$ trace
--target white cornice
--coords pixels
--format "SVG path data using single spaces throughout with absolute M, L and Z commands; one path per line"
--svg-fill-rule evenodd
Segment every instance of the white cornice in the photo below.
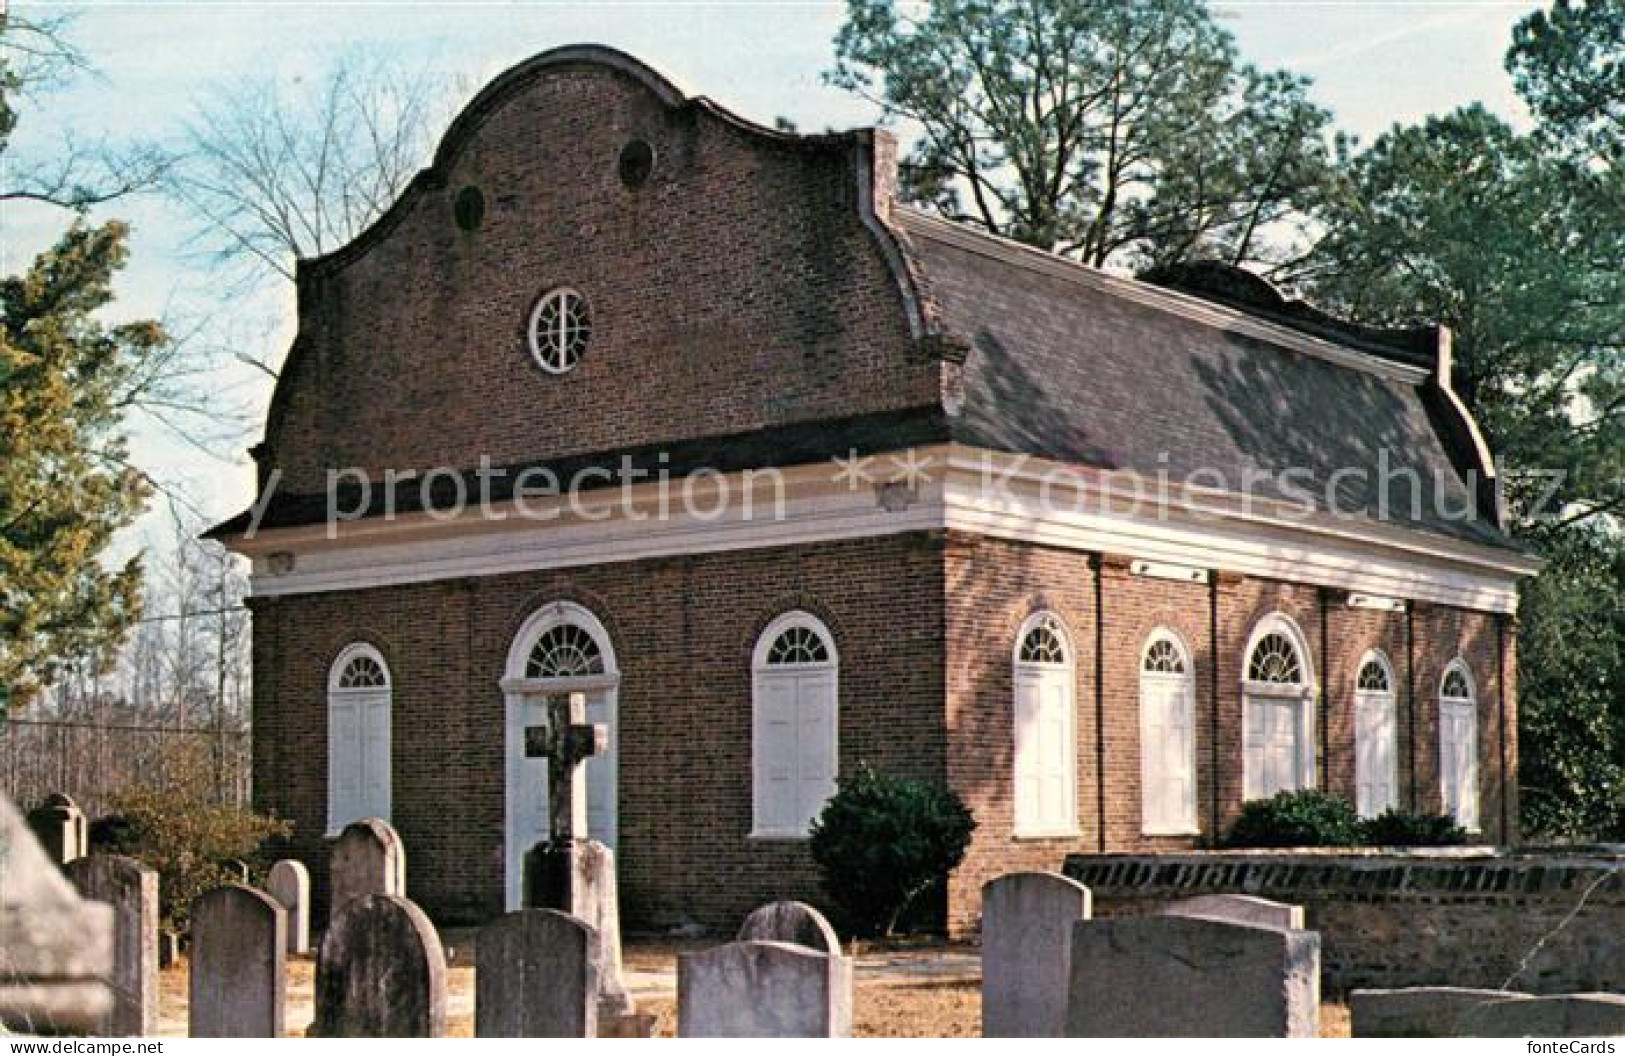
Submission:
M 1091 552 L 1109 552 L 1152 563 L 1208 569 L 1490 611 L 1514 612 L 1517 580 L 1540 567 L 1523 555 L 1379 525 L 1285 519 L 1263 502 L 1244 510 L 1229 496 L 1180 494 L 1149 509 L 1127 502 L 1121 482 L 1078 475 L 1081 501 L 1053 508 L 1045 502 L 1046 463 L 948 445 L 917 451 L 934 479 L 906 491 L 900 503 L 895 489 L 868 485 L 853 489 L 834 479 L 829 464 L 785 470 L 781 510 L 759 500 L 750 517 L 738 500 L 705 518 L 673 511 L 667 518 L 632 516 L 654 510 L 653 485 L 588 494 L 597 503 L 584 517 L 563 515 L 544 521 L 483 519 L 476 510 L 459 519 L 434 521 L 423 515 L 346 523 L 334 539 L 321 527 L 268 531 L 232 545 L 254 559 L 253 593 L 263 597 L 364 589 L 424 582 L 947 529 Z M 1001 473 L 1000 485 L 989 487 L 987 472 Z M 877 463 L 876 473 L 883 484 L 887 466 Z
M 1238 333 L 1340 365 L 1414 386 L 1430 377 L 1428 369 L 1406 365 L 1313 336 L 1189 294 L 1114 275 L 1067 258 L 910 209 L 898 209 L 895 214 L 897 221 L 912 235 L 941 242 L 978 255 L 1080 285 L 1229 332 Z

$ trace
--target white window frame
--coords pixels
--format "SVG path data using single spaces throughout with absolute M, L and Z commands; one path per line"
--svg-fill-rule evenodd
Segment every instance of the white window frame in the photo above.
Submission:
M 376 817 L 387 822 L 391 820 L 393 773 L 392 742 L 394 680 L 390 667 L 379 650 L 367 642 L 353 642 L 340 651 L 329 669 L 327 707 L 328 742 L 327 837 L 335 837 L 350 823 L 368 817 Z M 386 763 L 382 804 L 369 804 L 382 808 L 354 815 L 351 804 L 340 804 L 335 796 L 340 766 L 355 764 L 338 742 L 337 724 L 333 717 L 337 705 L 362 703 L 380 697 L 384 699 L 384 720 L 379 751 Z M 385 682 L 381 687 L 344 687 L 340 684 L 345 673 L 353 662 L 363 658 L 372 660 L 383 674 Z M 358 724 L 356 745 L 349 746 L 351 751 L 365 752 L 368 731 Z
M 549 374 L 558 375 L 566 374 L 578 367 L 584 358 L 592 336 L 592 307 L 585 296 L 572 287 L 559 287 L 547 291 L 536 300 L 529 314 L 527 325 L 527 339 L 532 356 L 538 366 Z M 566 336 L 562 328 L 563 313 L 573 300 L 579 307 L 577 311 L 581 318 L 580 350 L 574 353 L 574 360 L 565 364 L 559 359 L 571 351 L 561 344 L 556 350 L 551 346 L 544 348 L 544 340 L 565 342 Z M 538 326 L 546 306 L 555 303 L 559 305 L 561 329 L 558 333 L 539 335 Z
M 1386 653 L 1379 649 L 1371 649 L 1363 655 L 1355 669 L 1353 729 L 1355 758 L 1355 798 L 1357 812 L 1363 817 L 1374 817 L 1386 810 L 1399 807 L 1400 801 L 1398 778 L 1398 739 L 1397 682 L 1394 667 Z M 1377 804 L 1364 801 L 1361 796 L 1359 778 L 1372 745 L 1362 738 L 1361 711 L 1374 707 L 1384 709 L 1389 719 L 1389 743 L 1387 784 L 1392 796 L 1387 803 Z M 1360 688 L 1360 678 L 1368 665 L 1378 665 L 1384 673 L 1388 687 L 1385 691 Z
M 1248 801 L 1273 795 L 1255 786 L 1259 778 L 1257 764 L 1248 749 L 1248 732 L 1252 727 L 1252 714 L 1255 706 L 1264 706 L 1266 702 L 1290 701 L 1296 705 L 1297 745 L 1293 790 L 1316 788 L 1315 737 L 1315 716 L 1318 691 L 1312 655 L 1307 638 L 1294 620 L 1282 613 L 1276 612 L 1263 617 L 1255 625 L 1241 658 L 1241 682 L 1243 702 L 1242 731 L 1243 799 Z M 1293 683 L 1255 682 L 1248 677 L 1254 653 L 1264 638 L 1272 634 L 1282 634 L 1296 649 L 1301 682 Z
M 1142 835 L 1151 836 L 1186 836 L 1199 834 L 1197 795 L 1197 761 L 1194 655 L 1181 637 L 1170 629 L 1160 626 L 1148 637 L 1139 657 L 1139 677 Z M 1153 817 L 1151 790 L 1158 776 L 1152 771 L 1156 760 L 1146 749 L 1151 740 L 1149 725 L 1148 689 L 1177 689 L 1177 704 L 1187 717 L 1190 737 L 1187 765 L 1188 793 L 1177 817 Z M 1160 643 L 1171 644 L 1179 656 L 1184 671 L 1178 673 L 1156 672 L 1147 669 L 1146 662 L 1153 648 Z
M 820 618 L 802 610 L 792 610 L 775 617 L 759 635 L 752 655 L 752 736 L 751 740 L 752 824 L 748 838 L 755 840 L 807 840 L 811 825 L 835 791 L 839 772 L 838 754 L 840 689 L 839 674 L 840 659 L 834 636 Z M 827 742 L 819 753 L 827 768 L 824 778 L 828 793 L 816 810 L 803 811 L 808 815 L 800 826 L 771 825 L 764 820 L 766 791 L 769 784 L 764 758 L 767 725 L 762 714 L 769 680 L 828 674 Z M 772 664 L 768 662 L 771 648 L 785 632 L 797 628 L 811 632 L 819 638 L 827 653 L 828 660 L 814 663 Z
M 1022 624 L 1016 636 L 1012 653 L 1012 695 L 1011 704 L 1012 736 L 1011 803 L 1013 836 L 1018 839 L 1074 838 L 1080 835 L 1078 811 L 1076 711 L 1076 651 L 1064 620 L 1051 610 L 1041 610 L 1031 614 Z M 1064 740 L 1064 815 L 1056 819 L 1026 818 L 1021 815 L 1019 785 L 1024 764 L 1018 712 L 1023 683 L 1064 681 L 1066 721 Z M 1064 663 L 1058 664 L 1028 662 L 1022 659 L 1022 648 L 1029 634 L 1045 621 L 1050 622 L 1064 652 Z
M 1441 675 L 1437 695 L 1439 710 L 1438 765 L 1442 811 L 1453 816 L 1466 832 L 1474 834 L 1482 832 L 1481 776 L 1479 769 L 1479 749 L 1478 689 L 1470 668 L 1459 656 L 1449 664 Z M 1459 790 L 1462 800 L 1452 807 L 1451 785 L 1454 778 L 1447 769 L 1446 733 L 1449 725 L 1446 721 L 1447 710 L 1467 718 L 1470 736 L 1468 757 L 1471 778 Z M 1460 673 L 1467 688 L 1467 697 L 1447 697 L 1444 692 L 1445 684 L 1452 673 Z M 1470 817 L 1463 817 L 1463 804 L 1470 804 Z

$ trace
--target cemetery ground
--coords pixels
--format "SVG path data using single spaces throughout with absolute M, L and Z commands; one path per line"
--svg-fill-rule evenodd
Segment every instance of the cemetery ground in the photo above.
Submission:
M 981 1012 L 979 951 L 974 944 L 902 939 L 896 942 L 859 944 L 855 949 L 854 1034 L 859 1037 L 979 1037 Z M 676 1036 L 676 958 L 679 953 L 706 949 L 721 940 L 675 940 L 627 937 L 624 952 L 626 979 L 640 1010 L 657 1016 L 657 1037 Z M 442 933 L 449 960 L 447 1034 L 452 1037 L 472 1037 L 474 1020 L 474 930 L 452 929 Z M 184 958 L 161 973 L 159 1036 L 184 1037 L 187 1030 L 188 961 Z M 289 1036 L 302 1036 L 313 1019 L 314 958 L 309 956 L 289 956 L 287 1021 Z M 1349 1011 L 1342 1002 L 1327 1002 L 1321 1006 L 1321 1036 L 1349 1037 Z

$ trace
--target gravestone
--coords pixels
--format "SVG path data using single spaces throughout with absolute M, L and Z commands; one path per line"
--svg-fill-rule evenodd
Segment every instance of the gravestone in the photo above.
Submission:
M 1300 930 L 1304 929 L 1304 912 L 1302 906 L 1273 901 L 1255 896 L 1232 894 L 1217 894 L 1200 896 L 1175 902 L 1162 907 L 1157 911 L 1159 915 L 1191 917 L 1276 928 Z
M 754 910 L 742 924 L 735 941 L 769 941 L 784 942 L 802 946 L 827 954 L 840 955 L 842 951 L 837 934 L 824 916 L 815 908 L 803 902 L 786 900 L 774 902 Z
M 1174 916 L 1150 916 L 1077 922 L 1074 926 L 1066 1035 L 1074 1037 L 1317 1037 L 1320 963 L 1318 933 Z
M 196 1038 L 279 1038 L 283 1034 L 285 1006 L 286 909 L 263 891 L 241 886 L 227 886 L 208 892 L 193 903 L 191 911 L 191 961 L 189 971 L 189 1036 Z
M 330 924 L 318 949 L 315 984 L 315 1019 L 309 1034 L 320 1037 L 434 1038 L 445 1036 L 447 969 L 441 941 L 422 909 L 403 897 L 373 893 L 348 902 Z
M 150 1036 L 157 1028 L 159 886 L 158 873 L 130 857 L 97 854 L 70 861 L 63 871 L 84 898 L 112 906 L 114 913 L 114 952 L 111 976 L 114 1004 L 103 1033 L 121 1037 Z
M 555 910 L 531 909 L 510 913 L 490 923 L 479 932 L 475 1004 L 476 1038 L 508 1037 L 593 1038 L 598 1035 L 598 1002 L 601 947 L 596 931 L 585 922 Z
M 85 1033 L 102 1027 L 113 1008 L 113 996 L 107 980 L 113 970 L 115 917 L 113 907 L 82 899 L 44 851 L 19 810 L 0 793 L 0 955 L 5 969 L 0 974 L 0 1029 L 24 1033 Z
M 1439 1038 L 1464 1036 L 1462 1020 L 1472 1018 L 1489 1005 L 1527 999 L 1529 995 L 1513 991 L 1448 987 L 1418 987 L 1391 990 L 1371 989 L 1356 989 L 1349 994 L 1352 1037 L 1428 1037 Z
M 1004 875 L 986 883 L 982 892 L 982 1029 L 984 1037 L 1065 1037 L 1073 924 L 1091 917 L 1091 893 L 1086 887 L 1057 873 L 1027 872 Z
M 1462 1016 L 1457 1023 L 1458 1037 L 1497 1038 L 1562 1037 L 1625 1037 L 1625 994 L 1590 993 L 1532 997 L 1489 1004 Z
M 28 821 L 46 854 L 54 864 L 60 866 L 86 855 L 88 842 L 88 824 L 84 814 L 70 796 L 62 793 L 53 793 L 28 814 Z
M 585 722 L 585 695 L 577 693 L 553 695 L 546 700 L 547 723 L 524 729 L 525 756 L 546 759 L 549 839 L 525 854 L 522 904 L 528 908 L 554 909 L 580 919 L 593 928 L 601 944 L 598 1011 L 601 1025 L 616 1035 L 625 1032 L 615 1021 L 632 1017 L 635 1009 L 623 980 L 616 875 L 613 851 L 600 842 L 587 839 L 585 761 L 607 751 L 607 726 Z
M 329 922 L 333 921 L 347 902 L 368 895 L 390 895 L 405 898 L 405 847 L 393 827 L 383 819 L 369 818 L 356 821 L 346 826 L 333 845 L 330 860 L 330 885 Z
M 167 969 L 174 966 L 180 960 L 180 936 L 176 932 L 164 930 L 159 932 L 158 945 L 158 956 L 160 969 Z
M 803 946 L 779 942 L 748 941 L 729 944 L 698 953 L 679 954 L 678 966 L 679 1037 L 850 1037 L 852 1008 L 852 960 L 819 952 Z
M 302 862 L 284 859 L 273 864 L 267 878 L 267 892 L 278 900 L 288 912 L 288 954 L 307 954 L 310 948 L 309 936 L 310 874 Z

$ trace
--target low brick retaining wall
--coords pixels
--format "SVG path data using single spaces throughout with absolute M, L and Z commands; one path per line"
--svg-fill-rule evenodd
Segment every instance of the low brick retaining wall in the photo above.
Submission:
M 1304 906 L 1307 927 L 1322 932 L 1323 985 L 1333 993 L 1359 987 L 1387 988 L 1432 985 L 1512 989 L 1541 994 L 1593 991 L 1625 992 L 1625 855 L 1510 855 L 1454 852 L 1422 853 L 1219 852 L 1159 855 L 1071 855 L 1064 872 L 1092 890 L 1096 917 L 1145 913 L 1166 902 L 1207 894 L 1241 893 Z

